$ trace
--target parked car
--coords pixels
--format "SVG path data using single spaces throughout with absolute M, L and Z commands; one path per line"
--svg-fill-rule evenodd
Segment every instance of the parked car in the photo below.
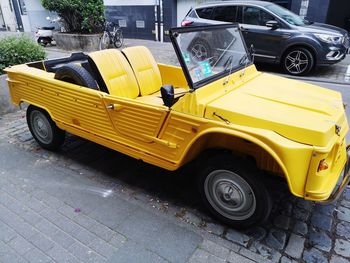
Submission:
M 240 23 L 243 36 L 248 47 L 253 45 L 255 50 L 255 61 L 259 62 L 280 64 L 287 73 L 293 75 L 307 75 L 316 65 L 328 65 L 337 63 L 344 59 L 347 53 L 349 46 L 349 37 L 347 31 L 337 27 L 325 24 L 311 22 L 301 18 L 290 11 L 278 5 L 269 2 L 261 1 L 225 1 L 201 5 L 190 10 L 182 22 L 182 26 L 197 26 L 211 24 L 216 24 L 226 22 L 236 22 Z M 199 48 L 209 50 L 208 44 L 204 40 L 200 43 Z
M 6 69 L 11 96 L 14 104 L 28 103 L 27 122 L 32 135 L 43 148 L 50 150 L 58 149 L 64 142 L 65 131 L 165 169 L 175 170 L 191 162 L 197 174 L 198 189 L 204 203 L 212 214 L 221 220 L 236 227 L 244 227 L 263 222 L 268 218 L 273 203 L 266 185 L 267 172 L 285 179 L 291 193 L 298 197 L 319 202 L 333 202 L 340 196 L 350 180 L 347 149 L 345 140 L 348 126 L 341 93 L 309 84 L 257 71 L 245 46 L 238 24 L 224 25 L 171 29 L 170 36 L 181 66 L 179 67 L 157 63 L 148 49 L 142 46 L 98 51 L 87 54 L 76 53 L 67 58 L 48 60 L 13 66 Z M 206 39 L 211 49 L 207 59 L 199 58 L 191 51 L 195 39 Z

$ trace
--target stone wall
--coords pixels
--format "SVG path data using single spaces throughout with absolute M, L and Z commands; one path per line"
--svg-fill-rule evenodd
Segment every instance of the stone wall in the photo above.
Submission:
M 6 80 L 7 76 L 6 74 L 4 75 L 0 75 L 0 116 L 6 113 L 17 111 L 19 108 L 15 106 L 12 104 L 8 88 L 7 82 Z

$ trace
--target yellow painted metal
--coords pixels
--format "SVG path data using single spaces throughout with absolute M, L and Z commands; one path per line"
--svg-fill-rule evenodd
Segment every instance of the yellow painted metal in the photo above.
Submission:
M 77 135 L 133 157 L 169 170 L 174 170 L 197 157 L 204 150 L 210 148 L 223 148 L 231 150 L 238 155 L 248 155 L 254 158 L 259 168 L 285 177 L 291 191 L 294 195 L 312 200 L 326 200 L 334 188 L 346 161 L 345 140 L 348 127 L 340 93 L 300 82 L 258 72 L 254 65 L 208 84 L 194 91 L 185 93 L 170 109 L 161 104 L 159 91 L 143 97 L 134 97 L 137 92 L 127 95 L 118 92 L 109 94 L 53 79 L 53 74 L 23 65 L 18 65 L 7 69 L 11 96 L 15 104 L 26 102 L 45 109 L 60 128 Z M 162 84 L 171 84 L 183 91 L 189 90 L 181 68 L 162 64 L 158 64 Z M 100 71 L 108 71 L 110 58 L 96 55 Z M 325 158 L 330 167 L 325 171 L 317 172 L 318 164 Z M 339 135 L 335 130 L 335 125 L 342 126 Z M 118 89 L 129 89 L 129 84 L 121 85 Z M 111 89 L 116 89 L 111 82 Z

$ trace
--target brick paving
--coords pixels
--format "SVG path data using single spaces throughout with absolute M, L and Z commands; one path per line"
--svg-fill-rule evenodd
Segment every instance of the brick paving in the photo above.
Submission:
M 70 135 L 60 152 L 54 153 L 41 149 L 32 138 L 25 123 L 25 110 L 2 116 L 0 120 L 0 223 L 0 262 L 130 262 L 130 254 L 135 254 L 135 262 L 141 258 L 148 262 L 350 262 L 350 188 L 336 204 L 324 206 L 296 198 L 290 195 L 285 183 L 274 178 L 268 178 L 271 190 L 275 203 L 272 216 L 266 224 L 241 231 L 230 228 L 212 219 L 201 205 L 193 189 L 193 183 L 187 174 L 192 173 L 188 167 L 175 172 L 168 172 L 135 160 L 95 144 Z M 35 174 L 26 174 L 21 167 L 26 167 L 26 161 Z M 18 161 L 11 165 L 8 158 L 18 158 Z

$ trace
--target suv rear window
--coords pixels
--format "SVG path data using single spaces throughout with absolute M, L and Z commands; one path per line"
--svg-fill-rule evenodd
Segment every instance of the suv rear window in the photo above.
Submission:
M 204 8 L 200 8 L 196 10 L 197 13 L 200 18 L 207 19 L 211 19 L 211 15 L 214 8 L 212 7 L 208 7 Z
M 211 19 L 219 21 L 228 22 L 236 22 L 237 8 L 237 6 L 218 6 L 220 7 L 216 7 L 213 14 Z

